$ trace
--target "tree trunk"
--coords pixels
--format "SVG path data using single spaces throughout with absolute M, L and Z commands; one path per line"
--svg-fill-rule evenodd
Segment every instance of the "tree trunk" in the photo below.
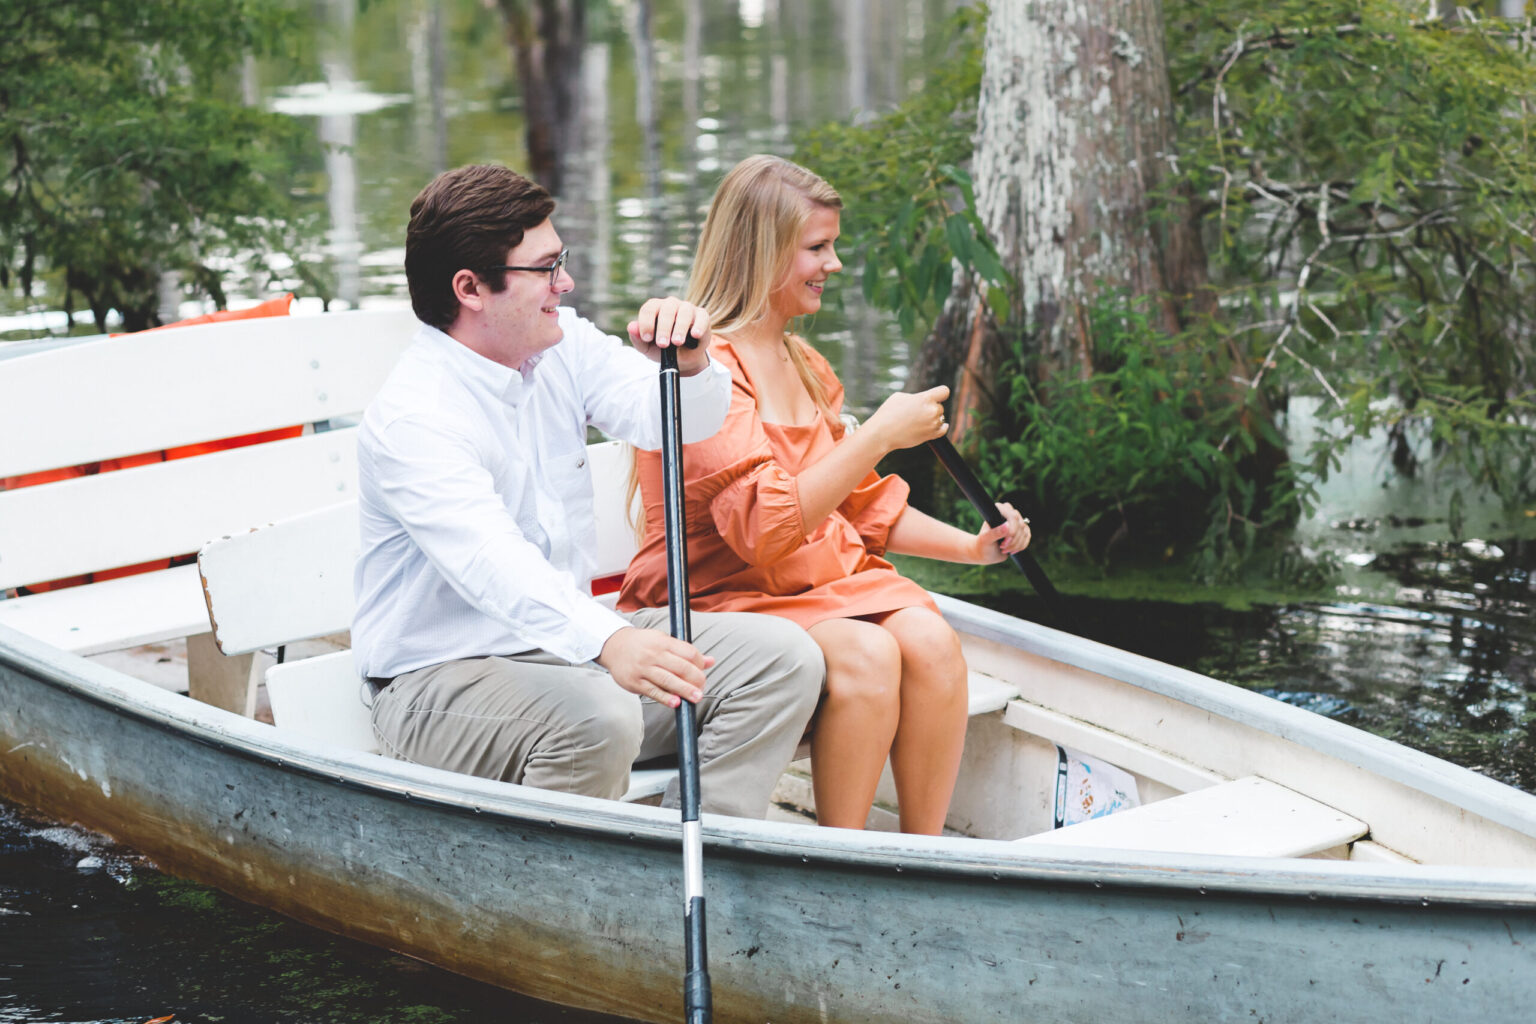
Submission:
M 1086 315 L 1098 296 L 1116 288 L 1154 299 L 1162 328 L 1173 332 L 1205 297 L 1205 255 L 1190 217 L 1149 218 L 1154 196 L 1174 166 L 1172 113 L 1160 0 L 1034 0 L 993 5 L 987 29 L 973 173 L 979 215 L 1018 287 L 1012 306 L 1029 355 L 1038 357 L 1041 372 L 1075 366 L 1089 373 L 1095 360 Z M 920 386 L 949 383 L 954 394 L 951 421 L 961 438 L 989 408 L 1003 344 L 983 298 L 969 281 L 959 279 L 918 361 L 914 376 Z
M 583 50 L 585 43 L 585 0 L 499 0 L 521 85 L 529 165 L 526 173 L 556 196 L 563 196 L 566 163 L 573 155 L 577 138 Z

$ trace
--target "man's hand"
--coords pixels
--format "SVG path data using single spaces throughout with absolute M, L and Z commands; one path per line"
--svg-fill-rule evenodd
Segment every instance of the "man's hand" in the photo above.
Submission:
M 610 636 L 595 662 L 608 670 L 617 684 L 626 691 L 650 698 L 671 708 L 677 708 L 683 698 L 697 704 L 706 685 L 705 670 L 714 665 L 714 659 L 704 655 L 693 645 L 656 630 L 625 626 Z
M 707 351 L 711 338 L 708 312 L 679 298 L 650 298 L 642 306 L 635 320 L 629 323 L 628 331 L 632 344 L 653 361 L 659 361 L 661 348 L 676 346 L 679 370 L 685 376 L 691 376 L 709 365 Z M 692 348 L 686 347 L 691 341 L 698 343 Z

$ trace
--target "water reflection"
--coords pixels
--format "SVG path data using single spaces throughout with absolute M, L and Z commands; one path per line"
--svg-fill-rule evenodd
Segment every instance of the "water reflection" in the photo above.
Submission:
M 240 77 L 249 99 L 311 123 L 329 151 L 324 167 L 295 169 L 294 189 L 314 192 L 331 214 L 336 307 L 405 304 L 407 295 L 399 261 L 409 203 L 421 186 L 443 168 L 482 160 L 506 163 L 550 181 L 561 199 L 556 221 L 571 247 L 577 307 L 604 325 L 622 324 L 649 293 L 683 290 L 705 204 L 721 174 L 743 156 L 763 149 L 788 155 L 798 130 L 860 112 L 882 112 L 921 89 L 945 20 L 964 0 L 866 0 L 844 5 L 802 0 L 635 0 L 621 5 L 571 0 L 318 0 L 314 30 L 285 59 L 249 62 Z M 845 379 L 851 404 L 864 414 L 903 382 L 909 346 L 889 318 L 863 307 L 852 267 L 808 332 Z M 0 338 L 68 329 L 61 315 L 46 315 L 60 297 L 42 294 L 33 315 L 0 322 Z M 232 283 L 231 302 L 265 298 L 264 282 Z M 302 304 L 321 301 L 293 280 Z
M 358 231 L 358 184 L 355 149 L 357 112 L 334 109 L 319 115 L 319 136 L 325 147 L 325 168 L 328 176 L 327 205 L 330 216 L 330 254 L 336 282 L 336 298 L 356 309 L 360 298 L 360 263 L 362 244 Z M 331 45 L 323 62 L 326 80 L 332 91 L 352 90 L 352 69 L 349 47 Z M 328 0 L 325 10 L 335 32 L 334 39 L 347 40 L 351 38 L 355 13 L 354 0 Z

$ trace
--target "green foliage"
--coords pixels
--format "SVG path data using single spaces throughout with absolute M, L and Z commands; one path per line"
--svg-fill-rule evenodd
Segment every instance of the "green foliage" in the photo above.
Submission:
M 1008 277 L 977 215 L 971 180 L 963 165 L 971 159 L 976 100 L 980 87 L 985 7 L 960 10 L 951 21 L 946 56 L 934 63 L 922 89 L 893 112 L 865 123 L 824 125 L 804 136 L 794 158 L 831 182 L 844 198 L 843 245 L 851 266 L 861 266 L 861 287 L 867 302 L 895 312 L 902 330 L 911 333 L 919 322 L 932 323 L 950 292 L 956 261 L 988 282 L 1000 285 Z
M 1412 473 L 1422 457 L 1457 462 L 1473 483 L 1518 501 L 1536 489 L 1536 77 L 1530 24 L 1514 27 L 1463 7 L 1456 24 L 1417 20 L 1426 8 L 1391 0 L 1172 0 L 1164 6 L 1179 153 L 1156 216 L 1187 216 L 1190 195 L 1205 238 L 1217 311 L 1177 338 L 1163 337 L 1119 297 L 1102 302 L 1092 315 L 1093 376 L 1048 376 L 1017 339 L 997 389 L 1004 402 L 983 444 L 983 471 L 995 488 L 1025 484 L 1031 506 L 1048 512 L 1070 544 L 1101 559 L 1123 540 L 1145 553 L 1193 544 L 1202 576 L 1224 575 L 1255 552 L 1263 533 L 1305 507 L 1349 443 L 1384 431 L 1397 441 L 1397 469 Z M 850 206 L 843 221 L 871 301 L 895 310 L 904 328 L 932 319 L 949 292 L 951 259 L 992 284 L 988 296 L 1005 334 L 1021 330 L 1009 307 L 1007 276 L 975 215 L 966 175 L 981 68 L 980 13 L 962 14 L 949 57 L 921 95 L 879 122 L 820 129 L 797 155 L 841 187 Z M 1319 397 L 1328 428 L 1312 448 L 1277 466 L 1257 441 L 1285 447 L 1268 424 L 1293 394 Z
M 1004 374 L 1007 390 L 997 418 L 977 446 L 981 472 L 992 480 L 1014 482 L 1013 497 L 1043 522 L 1057 547 L 1066 547 L 1105 563 L 1118 549 L 1171 556 L 1195 553 L 1197 569 L 1205 578 L 1219 578 L 1245 562 L 1263 531 L 1294 514 L 1298 503 L 1311 497 L 1291 467 L 1280 466 L 1266 487 L 1250 464 L 1258 448 L 1248 422 L 1266 423 L 1242 403 L 1233 401 L 1207 373 L 1203 346 L 1164 335 L 1152 325 L 1145 304 L 1109 291 L 1089 311 L 1089 333 L 1098 370 L 1090 375 L 1058 370 L 1033 385 L 1041 368 L 1016 338 Z
M 82 298 L 102 327 L 109 309 L 119 310 L 129 330 L 154 324 L 159 275 L 171 270 L 222 305 L 224 275 L 233 262 L 244 261 L 268 280 L 315 282 L 313 271 L 295 257 L 311 225 L 292 195 L 287 181 L 314 145 L 303 125 L 239 102 L 239 70 L 245 55 L 275 51 L 296 25 L 288 0 L 67 0 L 11 0 L 0 15 L 0 283 L 29 298 L 40 283 L 62 289 L 65 309 Z
M 1335 429 L 1325 448 L 1383 429 L 1400 441 L 1411 434 L 1429 435 L 1435 454 L 1459 461 L 1472 477 L 1512 499 L 1536 487 L 1532 409 L 1536 397 L 1536 124 L 1536 69 L 1529 30 L 1522 37 L 1501 20 L 1479 20 L 1465 12 L 1455 26 L 1417 20 L 1425 8 L 1392 0 L 1174 0 L 1168 4 L 1170 65 L 1180 120 L 1179 138 L 1184 180 L 1206 199 L 1202 212 L 1214 280 L 1223 292 L 1223 312 L 1272 394 L 1316 394 Z M 1413 471 L 1412 449 L 1402 442 L 1398 468 Z M 1311 456 L 1326 473 L 1326 451 Z

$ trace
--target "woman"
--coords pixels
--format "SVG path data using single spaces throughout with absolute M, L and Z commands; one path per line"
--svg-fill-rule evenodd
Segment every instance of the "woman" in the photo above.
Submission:
M 880 557 L 887 551 L 967 563 L 993 563 L 1028 545 L 1028 523 L 1004 504 L 1005 525 L 972 535 L 907 507 L 905 481 L 873 472 L 887 453 L 943 435 L 945 387 L 918 394 L 894 394 L 855 432 L 847 433 L 839 418 L 843 389 L 826 360 L 788 329 L 792 320 L 817 312 L 826 280 L 842 268 L 835 253 L 842 200 L 824 180 L 793 163 L 771 156 L 753 156 L 739 164 L 721 181 L 702 232 L 688 298 L 712 313 L 712 355 L 732 371 L 735 395 L 725 424 L 713 438 L 684 447 L 685 509 L 692 605 L 697 611 L 750 611 L 782 615 L 804 626 L 826 654 L 827 686 L 812 735 L 813 783 L 819 824 L 863 828 L 887 754 L 892 762 L 903 832 L 940 833 L 957 776 L 967 719 L 967 673 L 957 638 L 927 594 Z M 618 602 L 622 611 L 664 604 L 667 596 L 660 454 L 640 452 L 636 460 L 646 519 L 642 547 L 629 568 Z

